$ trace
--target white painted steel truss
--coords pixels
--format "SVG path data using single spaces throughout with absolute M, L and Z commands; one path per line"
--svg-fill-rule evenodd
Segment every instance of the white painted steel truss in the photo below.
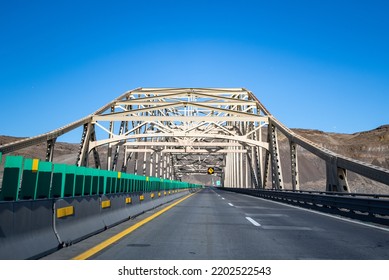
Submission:
M 326 164 L 326 191 L 350 192 L 347 180 L 347 171 L 351 171 L 376 181 L 389 185 L 389 170 L 342 156 L 326 149 L 298 135 L 286 127 L 270 114 L 253 93 L 243 88 L 138 88 L 125 93 L 87 117 L 47 133 L 0 146 L 0 153 L 4 154 L 47 141 L 46 161 L 53 161 L 54 148 L 57 137 L 79 127 L 83 127 L 79 153 L 75 164 L 85 166 L 94 160 L 96 168 L 126 171 L 132 173 L 175 179 L 190 174 L 206 174 L 209 167 L 213 167 L 225 187 L 264 188 L 283 189 L 284 185 L 278 138 L 281 133 L 289 140 L 290 149 L 292 188 L 298 191 L 299 185 L 298 145 L 324 160 Z
M 242 88 L 141 88 L 132 91 L 111 103 L 111 106 L 104 111 L 93 115 L 89 123 L 84 125 L 84 134 L 77 165 L 84 165 L 88 164 L 88 156 L 98 148 L 106 146 L 108 150 L 106 168 L 110 170 L 120 170 L 139 174 L 178 179 L 184 175 L 192 174 L 207 174 L 208 167 L 213 167 L 216 175 L 223 179 L 224 186 L 232 187 L 236 186 L 245 187 L 262 187 L 263 170 L 260 159 L 269 149 L 269 141 L 262 141 L 262 129 L 267 127 L 269 123 L 269 117 L 266 109 L 257 101 L 252 93 Z M 96 155 L 96 167 L 100 168 L 102 164 Z M 97 140 L 96 135 L 106 135 Z

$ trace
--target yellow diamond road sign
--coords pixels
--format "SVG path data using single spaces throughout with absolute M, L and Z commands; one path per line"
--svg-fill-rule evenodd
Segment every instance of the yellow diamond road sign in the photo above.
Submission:
M 209 175 L 210 174 L 213 174 L 214 172 L 214 168 L 213 167 L 209 167 L 207 171 Z

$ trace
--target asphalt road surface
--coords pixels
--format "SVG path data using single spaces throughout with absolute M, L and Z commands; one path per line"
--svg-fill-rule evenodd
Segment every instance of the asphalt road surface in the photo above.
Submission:
M 107 260 L 120 259 L 150 260 L 155 259 L 177 259 L 181 260 L 190 259 L 200 260 L 205 259 L 213 260 L 276 259 L 288 260 L 307 259 L 353 260 L 360 259 L 389 259 L 389 227 L 368 224 L 320 213 L 250 196 L 222 191 L 216 189 L 206 188 L 175 206 L 171 209 L 90 257 L 90 259 L 103 259 Z M 56 259 L 71 258 L 90 247 L 100 239 L 108 238 L 109 231 L 103 234 L 61 250 L 45 259 Z M 125 226 L 125 223 L 112 231 L 118 231 Z M 136 222 L 144 218 L 143 215 L 138 217 Z M 158 212 L 159 208 L 152 211 Z

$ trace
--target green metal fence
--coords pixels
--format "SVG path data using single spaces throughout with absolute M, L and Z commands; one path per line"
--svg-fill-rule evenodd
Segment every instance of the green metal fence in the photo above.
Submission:
M 200 185 L 148 176 L 143 176 L 114 171 L 110 171 L 64 164 L 54 164 L 50 162 L 41 161 L 37 159 L 25 159 L 21 156 L 10 156 L 5 156 L 4 170 L 1 190 L 0 191 L 0 201 L 33 200 L 43 198 L 58 198 L 121 193 L 138 193 L 168 191 L 183 189 L 190 189 L 202 187 Z M 0 152 L 0 164 L 2 161 L 2 155 Z

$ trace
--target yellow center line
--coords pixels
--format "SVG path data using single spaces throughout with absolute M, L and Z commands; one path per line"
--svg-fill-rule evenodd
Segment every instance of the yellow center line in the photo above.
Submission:
M 195 194 L 193 193 L 185 197 L 172 204 L 158 212 L 146 218 L 117 234 L 104 241 L 88 250 L 73 258 L 71 259 L 76 260 L 85 260 L 89 258 L 104 249 L 137 229 L 147 223 L 174 207 L 180 203 Z

